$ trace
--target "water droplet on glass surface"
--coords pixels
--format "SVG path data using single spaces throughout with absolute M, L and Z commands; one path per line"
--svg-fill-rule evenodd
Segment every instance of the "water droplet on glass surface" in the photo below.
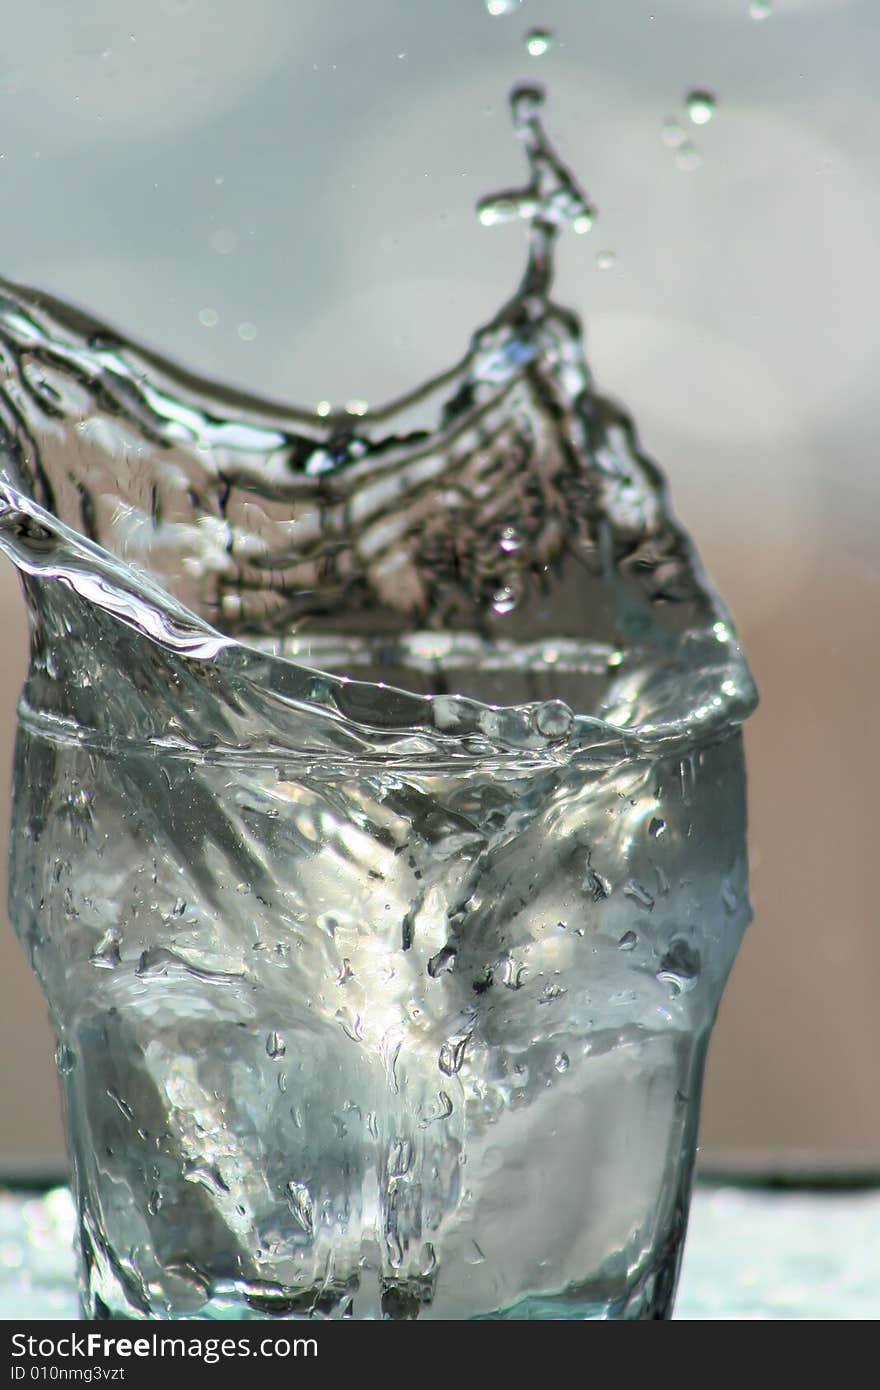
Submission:
M 115 969 L 120 963 L 120 945 L 121 937 L 119 931 L 111 927 L 103 936 L 90 957 L 90 961 L 96 968 L 107 969 Z
M 467 1033 L 460 1036 L 452 1038 L 443 1044 L 440 1050 L 438 1064 L 441 1071 L 450 1076 L 458 1073 L 463 1065 L 466 1050 L 471 1034 Z
M 572 727 L 574 716 L 570 707 L 564 702 L 560 700 L 550 700 L 541 705 L 537 711 L 535 720 L 538 731 L 545 737 L 554 739 L 566 736 Z
M 308 1185 L 290 1180 L 287 1185 L 287 1196 L 288 1204 L 296 1222 L 305 1233 L 310 1236 L 314 1234 L 314 1214 L 312 1197 Z
M 533 57 L 541 57 L 549 50 L 552 40 L 552 33 L 548 30 L 541 28 L 533 28 L 526 33 L 525 40 L 526 51 Z
M 457 954 L 456 948 L 449 946 L 445 946 L 428 961 L 427 967 L 428 973 L 432 978 L 437 978 L 441 975 L 452 971 Z
M 700 126 L 706 125 L 712 120 L 716 110 L 717 102 L 715 97 L 711 92 L 701 89 L 695 89 L 686 96 L 686 106 L 690 120 L 694 124 Z
M 642 884 L 635 880 L 629 880 L 625 885 L 623 889 L 624 894 L 633 900 L 641 907 L 649 911 L 653 909 L 654 903 L 654 898 Z
M 622 935 L 618 943 L 618 948 L 623 951 L 628 952 L 633 950 L 637 943 L 637 935 L 634 931 L 630 930 Z
M 698 950 L 685 938 L 674 938 L 664 955 L 657 975 L 657 979 L 672 986 L 674 994 L 686 993 L 694 987 L 698 979 L 701 963 Z
M 273 1059 L 277 1059 L 285 1056 L 286 1052 L 286 1044 L 281 1034 L 274 1030 L 268 1034 L 266 1042 L 266 1051 L 268 1056 Z

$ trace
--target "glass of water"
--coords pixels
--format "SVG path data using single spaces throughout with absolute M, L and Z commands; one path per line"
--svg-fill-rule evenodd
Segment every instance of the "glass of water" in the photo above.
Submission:
M 20 706 L 12 835 L 10 912 L 46 993 L 55 1030 L 77 1207 L 83 1307 L 88 1317 L 661 1318 L 670 1312 L 687 1216 L 705 1050 L 723 987 L 749 916 L 741 726 L 756 697 L 731 621 L 670 510 L 661 474 L 641 452 L 631 419 L 593 387 L 576 317 L 550 299 L 554 249 L 561 230 L 587 231 L 594 210 L 543 129 L 543 90 L 515 88 L 510 113 L 528 163 L 524 183 L 479 201 L 482 223 L 521 219 L 529 237 L 522 280 L 454 367 L 391 405 L 285 410 L 194 378 L 64 304 L 8 284 L 0 296 L 0 343 L 4 359 L 0 546 L 21 573 L 32 622 L 32 659 Z

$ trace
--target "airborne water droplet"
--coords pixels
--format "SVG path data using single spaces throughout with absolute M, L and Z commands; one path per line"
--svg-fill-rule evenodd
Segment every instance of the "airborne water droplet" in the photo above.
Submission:
M 550 47 L 552 39 L 552 33 L 548 30 L 540 28 L 533 28 L 526 33 L 525 40 L 525 46 L 530 56 L 535 57 L 543 56 Z
M 514 13 L 520 6 L 523 0 L 485 0 L 486 9 L 489 15 L 493 17 L 508 15 Z
M 679 148 L 676 154 L 676 165 L 682 172 L 689 173 L 695 171 L 702 164 L 702 157 L 697 149 L 690 142 L 684 142 Z
M 771 0 L 751 0 L 748 10 L 749 16 L 752 20 L 759 21 L 765 20 L 772 14 L 772 7 Z
M 616 261 L 616 256 L 614 252 L 606 249 L 597 253 L 596 260 L 597 267 L 601 270 L 607 270 L 612 269 Z
M 670 120 L 664 122 L 661 128 L 660 137 L 663 144 L 670 148 L 678 148 L 685 142 L 686 136 L 683 128 L 678 121 Z
M 518 550 L 522 543 L 521 539 L 515 528 L 511 526 L 507 526 L 502 530 L 499 542 L 500 549 L 507 553 L 512 553 Z
M 717 102 L 713 93 L 700 89 L 695 89 L 686 96 L 686 106 L 691 122 L 696 125 L 701 126 L 708 124 L 715 114 Z
M 631 930 L 624 933 L 619 940 L 618 945 L 619 949 L 626 952 L 632 951 L 635 947 L 638 939 L 636 933 Z
M 206 327 L 215 327 L 219 322 L 219 315 L 216 310 L 210 307 L 203 307 L 198 314 L 198 319 L 201 324 Z
M 650 822 L 648 828 L 651 836 L 658 838 L 664 834 L 666 829 L 665 823 L 662 819 L 654 817 Z
M 505 615 L 513 610 L 516 606 L 516 597 L 512 588 L 508 586 L 503 586 L 494 593 L 492 597 L 492 607 L 495 612 L 500 615 Z

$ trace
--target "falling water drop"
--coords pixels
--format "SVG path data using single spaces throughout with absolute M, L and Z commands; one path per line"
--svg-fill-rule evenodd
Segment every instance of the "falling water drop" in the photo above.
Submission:
M 597 253 L 596 260 L 596 264 L 599 269 L 604 271 L 613 268 L 616 261 L 616 255 L 612 250 L 606 249 Z
M 676 165 L 682 172 L 689 173 L 695 171 L 702 164 L 702 157 L 697 149 L 690 142 L 684 142 L 679 148 L 676 154 Z
M 706 125 L 713 119 L 716 109 L 717 102 L 714 94 L 706 90 L 700 89 L 694 89 L 686 96 L 686 106 L 691 122 L 698 126 Z
M 533 28 L 526 33 L 525 40 L 526 51 L 533 57 L 541 57 L 549 50 L 552 40 L 551 32 L 542 28 Z
M 752 20 L 759 21 L 766 20 L 772 14 L 772 5 L 771 0 L 751 0 L 748 9 L 749 16 Z
M 493 17 L 497 17 L 512 14 L 520 7 L 522 0 L 485 0 L 486 8 L 489 15 Z
M 663 144 L 670 148 L 679 148 L 685 141 L 686 137 L 684 129 L 678 121 L 672 119 L 668 119 L 662 124 L 660 132 L 660 137 Z

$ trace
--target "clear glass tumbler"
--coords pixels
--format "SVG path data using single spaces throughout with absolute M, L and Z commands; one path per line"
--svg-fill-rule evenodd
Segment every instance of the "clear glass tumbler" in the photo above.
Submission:
M 748 918 L 741 724 L 755 696 L 726 612 L 708 587 L 627 418 L 591 388 L 574 318 L 550 304 L 536 278 L 553 238 L 538 222 L 524 286 L 453 371 L 384 413 L 287 416 L 193 380 L 63 306 L 7 285 L 0 305 L 5 423 L 0 545 L 22 574 L 33 634 L 16 754 L 10 905 L 14 923 L 44 987 L 55 1028 L 79 1224 L 83 1309 L 91 1317 L 650 1318 L 669 1314 L 685 1227 L 705 1051 L 720 994 Z

